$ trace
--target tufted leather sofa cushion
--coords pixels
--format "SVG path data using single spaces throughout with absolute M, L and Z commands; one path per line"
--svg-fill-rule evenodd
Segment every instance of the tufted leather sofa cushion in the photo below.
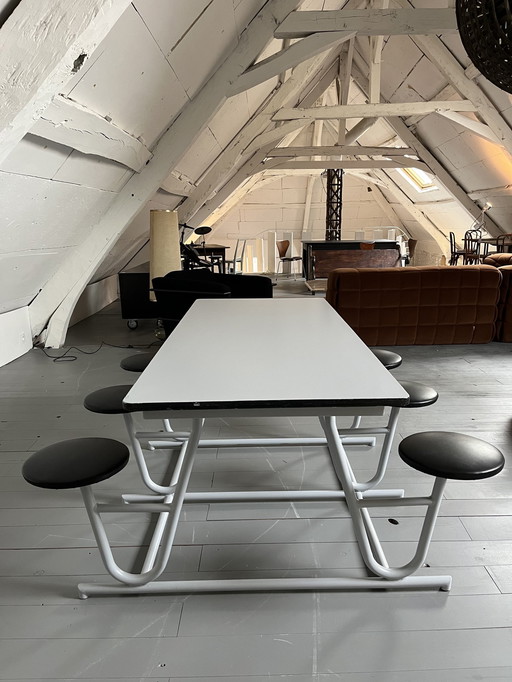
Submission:
M 336 269 L 329 274 L 327 288 L 326 299 L 368 345 L 411 345 L 481 343 L 490 342 L 494 337 L 502 273 L 496 268 L 484 265 L 453 267 L 447 266 L 427 267 Z
M 512 265 L 512 253 L 493 253 L 485 257 L 483 264 L 491 265 L 497 267 Z

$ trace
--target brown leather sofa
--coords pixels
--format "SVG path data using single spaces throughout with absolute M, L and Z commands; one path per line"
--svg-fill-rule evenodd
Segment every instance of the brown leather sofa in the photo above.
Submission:
M 326 299 L 348 323 L 367 345 L 413 345 L 487 343 L 494 340 L 498 316 L 502 277 L 501 269 L 487 265 L 469 265 L 456 267 L 444 266 L 426 266 L 395 268 L 343 268 L 332 271 L 328 278 Z M 503 303 L 500 310 L 509 312 L 511 333 L 512 335 L 512 304 Z M 501 329 L 505 322 L 500 319 Z
M 500 253 L 499 252 L 490 254 L 483 259 L 483 264 L 491 265 L 495 267 L 500 267 L 510 265 L 512 265 L 512 253 Z

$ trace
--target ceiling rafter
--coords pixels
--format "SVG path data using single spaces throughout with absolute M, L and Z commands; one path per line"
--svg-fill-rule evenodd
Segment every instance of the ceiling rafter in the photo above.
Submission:
M 93 226 L 85 240 L 70 252 L 68 257 L 50 279 L 29 307 L 29 313 L 34 337 L 39 335 L 47 324 L 45 343 L 48 347 L 58 347 L 62 345 L 72 312 L 80 295 L 99 265 L 130 222 L 154 194 L 176 164 L 227 98 L 227 87 L 256 60 L 270 40 L 277 25 L 300 4 L 300 0 L 270 0 L 249 24 L 236 46 L 199 92 L 182 110 L 180 114 L 161 137 L 153 152 L 154 156 L 139 174 L 134 174 L 120 192 L 97 224 Z
M 353 32 L 342 31 L 330 33 L 321 33 L 308 36 L 258 63 L 248 69 L 231 85 L 228 92 L 229 96 L 238 94 L 270 79 L 316 55 L 327 50 L 335 45 L 351 39 L 356 34 Z
M 387 122 L 393 129 L 404 144 L 414 149 L 416 154 L 427 166 L 431 172 L 462 207 L 475 219 L 481 215 L 481 209 L 475 202 L 471 200 L 468 194 L 411 130 L 407 126 L 400 117 L 386 117 Z M 354 68 L 353 76 L 360 89 L 367 95 L 369 86 L 367 76 L 361 72 L 360 68 Z M 498 233 L 502 230 L 487 216 L 487 224 Z M 359 54 L 359 64 L 365 61 Z
M 260 161 L 265 158 L 266 152 L 273 148 L 277 140 L 282 138 L 287 134 L 278 127 L 274 129 L 279 132 L 280 137 L 274 137 L 274 130 L 266 131 L 269 125 L 273 125 L 272 116 L 283 104 L 300 101 L 301 95 L 306 86 L 308 87 L 313 78 L 324 80 L 325 71 L 330 73 L 335 55 L 331 52 L 326 55 L 319 55 L 297 66 L 291 73 L 287 80 L 278 87 L 263 106 L 242 129 L 210 168 L 198 184 L 197 188 L 178 209 L 180 221 L 189 223 L 193 217 L 193 222 L 199 224 L 208 218 L 212 195 L 222 192 L 223 188 L 233 175 L 233 168 L 248 163 L 254 153 L 262 154 Z M 315 88 L 311 88 L 303 101 L 310 103 L 316 101 L 319 95 Z M 267 132 L 271 133 L 270 141 L 255 149 L 253 143 L 261 134 L 260 143 Z M 252 175 L 252 171 L 244 175 L 237 171 L 235 177 L 242 179 Z M 297 132 L 304 126 L 296 127 Z
M 4 160 L 30 129 L 61 87 L 83 64 L 96 47 L 108 33 L 130 3 L 130 0 L 47 0 L 24 0 L 14 10 L 0 30 L 0 42 L 2 46 L 2 59 L 0 63 L 0 162 Z
M 455 111 L 467 111 L 474 112 L 477 106 L 468 100 L 430 102 L 422 101 L 417 102 L 381 103 L 373 103 L 327 106 L 323 107 L 299 108 L 284 108 L 275 113 L 273 121 L 304 119 L 308 120 L 327 119 L 335 120 L 340 119 L 397 116 L 406 116 L 416 114 L 427 114 L 446 110 Z
M 36 136 L 65 145 L 86 154 L 91 154 L 118 162 L 137 172 L 141 171 L 153 154 L 139 140 L 95 112 L 65 97 L 57 95 L 28 132 Z
M 473 102 L 480 118 L 486 123 L 508 152 L 512 154 L 512 129 L 489 98 L 485 94 L 476 81 L 471 79 L 478 74 L 471 68 L 467 75 L 465 70 L 439 37 L 435 35 L 418 36 L 410 36 L 414 43 L 458 92 L 464 98 Z M 400 8 L 411 9 L 411 3 L 407 0 L 393 0 Z
M 379 36 L 384 35 L 396 35 L 456 33 L 458 29 L 454 9 L 416 8 L 409 8 L 403 9 L 388 9 L 384 8 L 327 10 L 315 11 L 295 11 L 289 14 L 275 32 L 275 38 L 298 38 L 320 32 L 345 31 L 354 31 L 361 35 Z

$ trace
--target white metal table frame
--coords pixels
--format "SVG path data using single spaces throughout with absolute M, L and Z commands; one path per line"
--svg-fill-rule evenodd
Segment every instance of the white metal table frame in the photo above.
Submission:
M 192 429 L 185 434 L 171 434 L 180 452 L 172 481 L 160 491 L 161 495 L 133 496 L 121 504 L 98 504 L 90 487 L 81 490 L 105 568 L 120 584 L 79 584 L 79 595 L 172 593 L 179 592 L 259 591 L 428 588 L 449 590 L 451 576 L 413 576 L 423 566 L 446 482 L 436 478 L 430 497 L 403 497 L 403 491 L 373 490 L 384 474 L 400 410 L 408 401 L 408 394 L 324 299 L 295 299 L 237 299 L 197 301 L 126 396 L 125 406 L 148 416 L 192 418 Z M 361 556 L 372 576 L 339 578 L 317 577 L 166 581 L 158 580 L 168 564 L 182 506 L 186 502 L 238 502 L 247 501 L 304 500 L 340 500 L 348 506 Z M 222 447 L 250 442 L 246 439 L 200 439 L 204 420 L 209 417 L 317 416 L 326 439 L 291 439 L 298 442 L 311 440 L 326 444 L 341 490 L 186 492 L 198 447 Z M 388 425 L 377 430 L 385 434 L 376 475 L 364 484 L 356 480 L 343 444 L 346 433 L 337 429 L 337 415 L 371 412 L 378 406 L 391 406 Z M 369 513 L 369 507 L 426 505 L 427 509 L 415 556 L 403 567 L 389 567 Z M 159 517 L 140 573 L 131 573 L 117 566 L 100 516 L 105 512 L 158 512 Z M 201 372 L 183 362 L 183 353 L 204 353 L 204 332 L 210 344 L 209 350 L 223 374 L 201 381 Z M 300 364 L 303 347 L 314 348 L 319 365 Z M 128 416 L 127 423 L 136 455 L 141 435 L 150 438 L 159 434 L 136 434 Z M 240 380 L 247 359 L 256 360 L 257 370 Z M 250 439 L 253 445 L 272 442 L 278 446 L 289 439 Z M 287 355 L 276 356 L 274 348 L 289 349 Z M 377 429 L 357 429 L 357 433 L 375 433 Z M 157 447 L 170 447 L 166 437 Z M 228 360 L 232 370 L 224 372 Z

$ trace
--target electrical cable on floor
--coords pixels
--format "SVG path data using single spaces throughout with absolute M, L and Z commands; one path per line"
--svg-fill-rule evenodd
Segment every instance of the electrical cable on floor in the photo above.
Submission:
M 36 347 L 36 349 L 41 350 L 46 357 L 50 358 L 54 362 L 70 362 L 78 359 L 78 355 L 67 355 L 70 351 L 75 350 L 82 354 L 89 355 L 95 354 L 104 346 L 125 349 L 148 349 L 157 344 L 157 342 L 153 342 L 149 344 L 141 344 L 117 345 L 102 341 L 98 347 L 98 348 L 92 351 L 87 351 L 71 345 L 65 352 L 57 356 L 50 355 L 43 347 Z

